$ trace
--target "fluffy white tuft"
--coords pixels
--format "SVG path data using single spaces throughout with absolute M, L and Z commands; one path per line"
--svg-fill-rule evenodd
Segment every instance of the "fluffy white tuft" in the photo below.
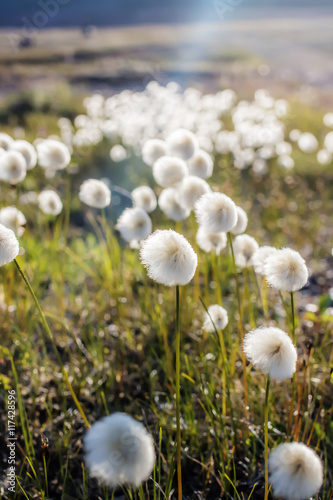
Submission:
M 157 160 L 161 157 L 167 155 L 167 147 L 165 142 L 159 139 L 151 139 L 146 141 L 142 149 L 142 153 L 143 161 L 148 165 L 152 167 Z
M 276 327 L 262 327 L 251 331 L 245 335 L 243 345 L 244 352 L 247 358 L 253 365 L 257 369 L 268 375 L 273 379 L 280 381 L 291 378 L 296 369 L 297 352 L 288 334 Z
M 195 152 L 198 148 L 198 141 L 195 135 L 191 132 L 185 129 L 178 129 L 170 134 L 166 139 L 167 150 L 169 155 L 175 156 L 184 160 L 189 160 L 193 156 Z
M 258 250 L 259 246 L 256 240 L 252 237 L 246 234 L 241 234 L 235 237 L 233 244 L 233 248 L 235 257 L 236 266 L 240 268 L 244 268 L 252 265 L 252 258 L 254 253 Z
M 188 175 L 188 168 L 185 162 L 181 159 L 176 157 L 170 156 L 163 156 L 156 161 L 153 166 L 153 175 L 156 183 L 165 188 L 172 187 L 176 184 L 182 181 L 184 177 Z
M 210 155 L 205 151 L 198 149 L 191 158 L 188 163 L 190 175 L 198 176 L 204 179 L 211 177 L 213 170 L 213 161 Z
M 10 229 L 1 224 L 0 225 L 0 267 L 13 261 L 17 256 L 19 252 L 19 244 L 14 232 Z
M 207 193 L 211 191 L 209 186 L 206 181 L 198 177 L 190 175 L 184 178 L 182 182 L 178 188 L 178 197 L 180 205 L 190 210 L 193 209 L 196 202 L 202 195 Z
M 107 185 L 103 181 L 92 179 L 88 179 L 82 183 L 80 188 L 79 197 L 82 202 L 91 207 L 96 208 L 105 208 L 110 204 L 111 200 L 111 192 Z
M 85 461 L 91 475 L 97 478 L 106 484 L 113 487 L 119 484 L 128 484 L 138 487 L 140 483 L 148 479 L 153 469 L 155 461 L 154 443 L 152 437 L 141 423 L 135 420 L 128 415 L 120 413 L 115 413 L 93 424 L 84 437 Z
M 190 214 L 190 210 L 185 208 L 179 204 L 178 197 L 178 193 L 176 189 L 172 188 L 167 188 L 162 191 L 159 197 L 158 202 L 160 209 L 164 212 L 166 216 L 175 221 L 181 221 L 186 219 Z
M 12 137 L 5 133 L 1 132 L 0 135 L 0 148 L 7 150 L 11 147 L 10 146 L 14 141 L 14 139 Z
M 204 227 L 207 232 L 213 233 L 228 232 L 237 224 L 237 211 L 235 203 L 227 195 L 220 193 L 207 193 L 198 200 L 195 205 L 195 213 L 199 225 Z
M 26 161 L 24 157 L 20 152 L 16 151 L 7 151 L 0 156 L 0 179 L 11 184 L 16 184 L 24 179 L 26 175 Z
M 148 186 L 139 186 L 132 191 L 132 195 L 133 203 L 135 207 L 141 208 L 148 213 L 154 211 L 157 205 L 157 201 L 156 196 L 153 190 Z
M 285 500 L 307 500 L 318 492 L 323 482 L 323 467 L 322 462 L 314 450 L 302 443 L 296 442 L 285 443 L 272 450 L 269 456 L 269 467 L 270 479 L 275 497 L 281 497 Z
M 237 222 L 235 226 L 231 229 L 232 234 L 237 235 L 244 233 L 247 227 L 248 222 L 248 218 L 246 212 L 240 207 L 238 206 L 236 207 L 237 211 Z
M 226 233 L 223 232 L 219 233 L 208 233 L 201 225 L 197 232 L 196 239 L 199 247 L 204 251 L 208 253 L 209 252 L 215 251 L 216 255 L 219 255 L 224 248 L 225 248 L 227 244 L 227 240 Z
M 213 332 L 215 331 L 213 323 L 214 323 L 217 330 L 223 330 L 227 326 L 228 322 L 228 315 L 226 310 L 220 305 L 216 304 L 209 307 L 208 310 L 204 315 L 204 320 L 203 329 L 209 332 Z
M 126 208 L 117 220 L 116 229 L 120 232 L 121 236 L 125 241 L 130 242 L 134 240 L 140 241 L 144 239 L 151 233 L 152 229 L 152 222 L 148 214 L 141 208 L 136 207 L 132 208 Z
M 58 194 L 52 190 L 43 190 L 38 196 L 38 204 L 40 209 L 44 214 L 57 215 L 61 213 L 63 206 L 62 202 Z
M 142 243 L 140 254 L 141 262 L 147 269 L 149 277 L 155 281 L 166 286 L 185 285 L 193 278 L 197 265 L 197 256 L 189 242 L 180 234 L 172 230 L 157 230 Z
M 23 140 L 18 140 L 13 142 L 12 142 L 9 149 L 13 151 L 16 151 L 22 154 L 26 161 L 26 169 L 29 170 L 33 169 L 36 166 L 37 162 L 37 154 L 35 149 L 34 146 L 27 141 Z
M 284 248 L 269 255 L 266 259 L 264 267 L 264 273 L 269 284 L 272 287 L 279 290 L 293 292 L 300 290 L 307 283 L 308 277 L 308 271 L 304 260 L 298 252 L 289 248 Z
M 38 161 L 39 165 L 44 168 L 54 170 L 59 170 L 63 169 L 67 167 L 71 160 L 71 155 L 69 150 L 67 146 L 61 142 L 57 140 L 53 139 L 47 139 L 38 143 L 36 147 L 37 151 Z
M 23 234 L 25 229 L 23 227 L 26 223 L 26 219 L 23 213 L 14 206 L 8 206 L 10 207 L 5 207 L 0 210 L 0 224 L 1 224 L 10 229 L 19 237 Z
M 273 247 L 269 246 L 261 246 L 255 252 L 252 257 L 252 264 L 256 273 L 259 274 L 264 275 L 265 273 L 264 268 L 266 261 L 266 260 L 272 253 L 277 251 L 277 249 Z

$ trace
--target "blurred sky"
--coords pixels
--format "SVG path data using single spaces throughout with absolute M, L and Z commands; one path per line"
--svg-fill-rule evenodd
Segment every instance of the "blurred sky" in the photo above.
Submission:
M 158 23 L 210 22 L 218 22 L 222 17 L 228 20 L 272 16 L 294 16 L 325 15 L 328 9 L 333 9 L 333 0 L 11 0 L 1 0 L 0 9 L 0 27 L 21 27 L 27 22 L 34 22 L 34 15 L 37 20 L 36 13 L 43 11 L 47 13 L 47 17 L 39 16 L 40 22 L 46 19 L 45 28 L 57 26 L 63 27 L 92 25 L 99 26 L 105 26 Z

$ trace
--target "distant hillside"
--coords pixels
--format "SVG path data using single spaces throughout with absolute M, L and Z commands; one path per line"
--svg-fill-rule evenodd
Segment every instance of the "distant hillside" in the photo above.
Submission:
M 274 9 L 278 15 L 291 9 L 301 11 L 305 8 L 314 8 L 319 15 L 323 8 L 332 8 L 332 0 L 272 0 L 161 0 L 26 0 L 15 0 L 11 1 L 2 1 L 0 7 L 0 27 L 22 27 L 30 22 L 37 27 L 65 27 L 94 25 L 99 26 L 106 26 L 157 23 L 209 21 L 217 21 L 218 17 L 216 5 L 225 6 L 238 4 L 237 7 L 230 8 L 226 7 L 226 17 L 233 19 L 238 18 L 262 16 L 261 8 L 267 11 Z M 46 15 L 37 15 L 43 10 L 52 14 Z

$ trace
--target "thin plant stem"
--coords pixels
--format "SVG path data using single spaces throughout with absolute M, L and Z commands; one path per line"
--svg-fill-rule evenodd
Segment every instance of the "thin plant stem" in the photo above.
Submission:
M 44 314 L 42 310 L 38 300 L 32 288 L 28 279 L 15 258 L 14 261 L 18 271 L 26 285 L 33 299 L 39 313 L 41 321 L 54 349 L 57 359 L 59 363 L 65 380 L 74 402 L 84 422 L 86 428 L 90 427 L 89 423 L 81 405 L 74 391 L 70 381 L 66 370 L 63 364 L 58 350 L 56 345 L 51 331 Z
M 292 340 L 294 345 L 296 345 L 296 336 L 295 317 L 295 313 L 294 296 L 294 292 L 290 292 L 291 302 L 291 307 L 292 325 Z
M 269 395 L 270 379 L 269 375 L 267 375 L 265 387 L 265 399 L 264 416 L 265 420 L 264 429 L 264 448 L 265 470 L 265 493 L 264 500 L 268 500 L 269 487 L 268 472 L 268 427 Z
M 215 283 L 216 281 L 217 300 L 217 304 L 222 306 L 223 305 L 222 298 L 221 283 L 219 277 L 218 260 L 218 256 L 214 250 L 212 253 L 212 256 L 213 268 Z
M 249 418 L 248 401 L 248 395 L 247 378 L 246 361 L 245 354 L 243 348 L 243 340 L 244 336 L 242 320 L 242 309 L 241 304 L 239 284 L 237 270 L 236 266 L 234 253 L 231 233 L 228 231 L 227 235 L 232 257 L 233 267 L 235 277 L 236 285 L 236 289 L 237 299 L 238 305 L 239 319 L 238 323 L 239 327 L 241 342 L 241 353 L 243 369 L 244 398 L 245 408 L 245 413 L 247 422 Z
M 179 284 L 176 287 L 176 414 L 177 436 L 177 451 L 176 455 L 177 459 L 177 468 L 178 490 L 178 500 L 182 500 L 182 485 L 181 462 L 181 439 L 180 416 L 180 307 Z

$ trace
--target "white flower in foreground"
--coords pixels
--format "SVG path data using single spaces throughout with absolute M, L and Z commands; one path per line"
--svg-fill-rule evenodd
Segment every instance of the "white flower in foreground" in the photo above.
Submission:
M 311 133 L 307 132 L 301 134 L 298 140 L 298 145 L 301 150 L 302 151 L 306 153 L 312 153 L 316 151 L 318 147 L 318 141 L 314 135 Z
M 2 132 L 1 134 L 0 132 L 0 148 L 3 148 L 4 150 L 8 150 L 10 146 L 14 141 L 14 139 L 7 134 Z
M 255 252 L 260 248 L 256 240 L 252 237 L 246 234 L 242 234 L 235 237 L 233 244 L 233 248 L 235 257 L 236 266 L 242 268 L 248 267 L 248 266 L 252 265 L 252 257 Z
M 126 208 L 117 220 L 116 229 L 120 232 L 121 236 L 125 241 L 130 242 L 133 240 L 137 240 L 140 241 L 144 239 L 151 233 L 152 229 L 152 223 L 150 218 L 146 212 L 140 208 L 135 207 L 133 208 Z
M 154 445 L 152 437 L 141 423 L 135 420 L 128 415 L 120 413 L 115 413 L 93 424 L 84 437 L 85 461 L 89 471 L 90 475 L 97 478 L 107 485 L 115 487 L 118 484 L 128 484 L 137 487 L 144 481 L 148 479 L 154 467 L 155 459 Z
M 59 170 L 63 169 L 67 167 L 71 160 L 71 155 L 69 150 L 67 146 L 61 142 L 57 140 L 53 139 L 47 139 L 37 143 L 36 147 L 39 165 L 44 168 L 49 169 L 55 170 Z
M 293 292 L 297 291 L 304 287 L 308 279 L 308 271 L 304 260 L 298 252 L 289 248 L 282 248 L 284 249 L 278 250 L 267 257 L 264 267 L 264 274 L 269 285 L 278 290 Z
M 132 196 L 134 206 L 140 208 L 144 210 L 148 213 L 154 211 L 157 205 L 157 201 L 156 196 L 153 190 L 148 186 L 139 186 L 133 190 L 131 194 Z
M 204 227 L 208 232 L 213 233 L 228 232 L 237 224 L 237 211 L 235 203 L 227 195 L 220 193 L 207 193 L 198 200 L 195 205 L 195 212 L 198 224 Z
M 82 202 L 91 207 L 96 208 L 105 208 L 110 204 L 111 200 L 111 192 L 107 185 L 103 181 L 92 179 L 88 179 L 82 183 L 80 188 L 79 197 Z
M 165 188 L 172 187 L 176 184 L 182 181 L 184 177 L 188 175 L 188 168 L 185 162 L 181 159 L 176 157 L 168 156 L 163 156 L 156 161 L 153 166 L 153 175 L 156 183 Z
M 253 365 L 257 369 L 270 376 L 270 378 L 279 381 L 286 379 L 291 378 L 296 369 L 297 352 L 288 334 L 276 327 L 262 327 L 251 331 L 245 335 L 243 345 L 244 352 L 247 358 Z
M 331 163 L 332 161 L 332 155 L 328 150 L 324 149 L 321 150 L 317 152 L 317 162 L 323 165 L 327 165 Z
M 244 233 L 247 227 L 248 222 L 248 218 L 246 212 L 240 207 L 238 206 L 236 207 L 237 211 L 237 222 L 235 226 L 231 229 L 232 234 L 237 235 Z
M 282 444 L 270 452 L 268 464 L 269 464 L 270 479 L 275 497 L 281 497 L 285 500 L 307 500 L 318 492 L 323 482 L 323 466 L 320 459 L 314 450 L 302 443 L 296 442 Z
M 175 156 L 184 160 L 190 159 L 198 148 L 198 142 L 196 136 L 191 132 L 185 129 L 178 129 L 169 135 L 166 139 L 167 150 L 169 155 Z
M 215 331 L 213 323 L 214 323 L 217 330 L 223 330 L 227 326 L 228 322 L 228 315 L 226 310 L 221 306 L 216 304 L 209 307 L 208 310 L 204 315 L 204 320 L 203 329 L 210 333 Z
M 333 112 L 329 112 L 325 114 L 323 118 L 323 122 L 326 127 L 333 128 Z
M 22 212 L 13 206 L 9 207 L 5 207 L 0 210 L 0 224 L 1 224 L 10 229 L 17 235 L 15 236 L 21 236 L 24 232 L 24 227 L 23 227 L 26 223 L 26 219 Z
M 43 190 L 38 196 L 38 204 L 40 209 L 44 214 L 53 215 L 58 215 L 61 213 L 63 206 L 62 202 L 59 196 L 55 191 L 51 190 Z
M 330 132 L 325 136 L 324 143 L 325 148 L 332 154 L 333 154 L 333 131 L 331 132 Z
M 297 142 L 299 139 L 301 135 L 301 131 L 298 129 L 294 129 L 290 131 L 289 135 L 289 139 L 293 142 Z
M 147 269 L 149 277 L 155 281 L 166 286 L 185 285 L 193 278 L 197 265 L 197 256 L 189 242 L 180 234 L 172 230 L 157 230 L 144 241 L 141 248 L 140 255 L 141 262 Z
M 157 160 L 161 157 L 167 155 L 167 147 L 165 142 L 159 139 L 151 139 L 146 141 L 142 149 L 142 153 L 143 161 L 148 165 L 152 167 Z
M 110 151 L 110 157 L 115 163 L 120 162 L 127 158 L 127 153 L 125 148 L 120 144 L 113 146 Z
M 191 158 L 188 163 L 190 175 L 198 176 L 204 179 L 211 177 L 213 170 L 213 161 L 210 155 L 204 150 L 198 149 Z
M 159 197 L 158 202 L 160 208 L 165 215 L 171 219 L 175 221 L 181 221 L 186 219 L 190 214 L 190 210 L 180 205 L 178 199 L 178 193 L 176 189 L 172 188 L 167 188 L 162 191 Z
M 10 229 L 1 224 L 0 225 L 0 267 L 13 261 L 17 256 L 19 252 L 19 244 L 14 232 Z
M 196 202 L 202 195 L 212 191 L 206 181 L 199 177 L 193 176 L 191 175 L 184 178 L 182 182 L 178 188 L 178 197 L 180 205 L 181 205 L 190 210 L 193 209 Z
M 24 179 L 26 175 L 26 161 L 23 155 L 16 151 L 7 151 L 0 156 L 0 180 L 13 184 L 16 184 Z
M 259 274 L 263 275 L 265 274 L 264 267 L 267 257 L 278 250 L 276 248 L 269 246 L 261 246 L 255 252 L 252 257 L 252 264 L 256 273 Z
M 12 151 L 16 151 L 22 154 L 24 157 L 26 161 L 26 169 L 29 170 L 33 169 L 36 166 L 37 162 L 37 154 L 35 149 L 34 146 L 27 141 L 23 140 L 19 140 L 12 142 L 9 149 Z
M 218 256 L 225 247 L 226 247 L 227 243 L 227 237 L 225 232 L 217 233 L 208 233 L 201 225 L 197 232 L 196 238 L 199 248 L 208 253 L 214 251 Z

